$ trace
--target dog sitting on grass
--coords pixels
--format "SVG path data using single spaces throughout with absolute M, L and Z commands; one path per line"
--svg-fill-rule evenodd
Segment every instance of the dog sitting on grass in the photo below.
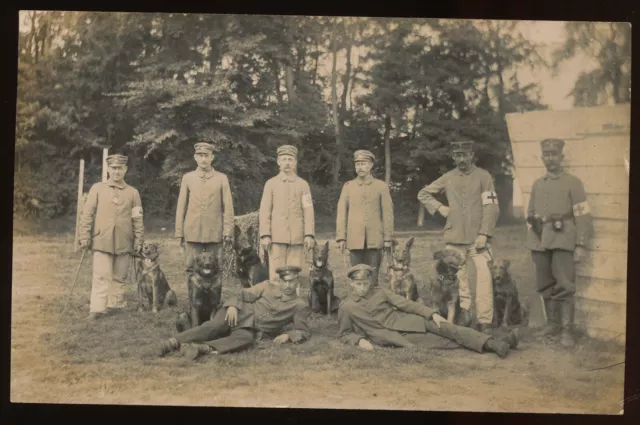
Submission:
M 158 262 L 160 243 L 147 241 L 143 243 L 142 249 L 138 261 L 139 267 L 137 279 L 138 301 L 138 310 L 142 312 L 150 310 L 156 314 L 162 307 L 177 306 L 177 297 L 175 292 L 171 289 L 165 276 Z
M 436 278 L 430 282 L 428 289 L 428 295 L 425 301 L 425 305 L 438 309 L 441 316 L 446 317 L 449 322 L 461 326 L 468 327 L 471 323 L 471 318 L 467 315 L 463 313 L 464 311 L 460 306 L 457 273 L 465 260 L 459 252 L 447 249 L 434 252 L 433 259 L 437 261 L 435 266 Z
M 414 237 L 410 237 L 405 243 L 403 249 L 397 249 L 398 241 L 394 239 L 392 243 L 392 263 L 389 267 L 388 274 L 390 282 L 390 289 L 395 293 L 411 301 L 422 303 L 424 302 L 419 296 L 415 279 L 410 269 L 411 257 L 411 249 L 414 241 Z
M 194 271 L 190 275 L 188 279 L 189 312 L 180 312 L 176 320 L 176 329 L 180 332 L 197 326 L 213 318 L 221 303 L 221 296 L 222 289 L 220 267 L 218 257 L 212 252 L 203 251 L 198 254 L 194 263 Z
M 514 281 L 509 271 L 510 261 L 506 259 L 504 260 L 494 260 L 490 267 L 493 282 L 494 304 L 494 316 L 493 327 L 509 328 L 510 326 L 517 325 L 528 326 L 528 308 L 520 302 L 517 289 Z
M 340 299 L 334 295 L 334 279 L 333 274 L 328 265 L 329 249 L 329 243 L 328 241 L 323 245 L 316 244 L 313 249 L 313 257 L 309 276 L 310 286 L 308 297 L 309 306 L 314 313 L 321 312 L 328 315 L 338 310 Z

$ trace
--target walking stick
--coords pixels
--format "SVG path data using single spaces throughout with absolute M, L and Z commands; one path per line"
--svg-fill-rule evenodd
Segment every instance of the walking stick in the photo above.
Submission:
M 79 265 L 78 266 L 75 276 L 71 289 L 67 297 L 67 299 L 60 316 L 58 321 L 58 325 L 59 325 L 61 320 L 68 305 L 70 298 L 70 297 L 77 282 L 78 276 L 79 276 L 79 272 L 83 263 L 84 258 L 87 251 L 87 249 L 83 249 Z

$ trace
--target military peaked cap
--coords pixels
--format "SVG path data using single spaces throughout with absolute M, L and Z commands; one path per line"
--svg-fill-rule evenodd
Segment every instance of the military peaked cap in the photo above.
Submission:
M 473 152 L 474 141 L 455 141 L 455 142 L 451 142 L 450 145 L 452 153 L 461 152 L 465 153 L 468 152 Z
M 120 154 L 114 154 L 107 156 L 106 161 L 108 165 L 127 165 L 128 161 L 128 157 Z
M 374 154 L 367 150 L 359 150 L 354 153 L 354 162 L 363 161 L 368 161 L 375 162 L 375 158 Z
M 277 156 L 286 155 L 290 155 L 296 157 L 297 157 L 297 155 L 298 151 L 296 147 L 291 145 L 281 145 L 277 150 Z
M 200 142 L 195 144 L 195 153 L 205 153 L 209 152 L 213 153 L 215 149 L 215 148 L 212 144 L 204 142 Z
M 354 280 L 359 280 L 368 279 L 375 272 L 374 268 L 368 265 L 364 264 L 358 264 L 351 267 L 347 272 L 347 278 Z
M 560 139 L 548 138 L 550 139 L 545 139 L 540 142 L 541 146 L 541 150 L 544 152 L 553 152 L 562 153 L 564 146 L 564 141 Z
M 285 280 L 291 280 L 298 276 L 301 270 L 302 269 L 298 266 L 292 265 L 287 265 L 285 266 L 277 267 L 276 272 L 280 277 L 281 278 Z

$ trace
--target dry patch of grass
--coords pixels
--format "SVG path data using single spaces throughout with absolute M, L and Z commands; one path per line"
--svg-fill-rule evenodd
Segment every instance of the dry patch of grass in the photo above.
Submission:
M 592 372 L 586 370 L 622 361 L 625 353 L 616 348 L 584 341 L 571 353 L 537 344 L 528 338 L 504 361 L 492 354 L 478 354 L 466 350 L 378 349 L 370 353 L 339 343 L 335 338 L 338 329 L 335 317 L 316 316 L 311 319 L 312 339 L 305 344 L 277 347 L 265 340 L 254 350 L 226 356 L 209 356 L 191 363 L 176 354 L 161 358 L 143 358 L 146 345 L 173 335 L 175 310 L 163 310 L 156 315 L 136 312 L 135 285 L 127 287 L 128 306 L 124 312 L 93 323 L 83 321 L 88 312 L 91 272 L 91 257 L 86 255 L 77 284 L 60 327 L 56 326 L 80 258 L 72 249 L 73 236 L 17 237 L 14 244 L 14 270 L 12 316 L 11 401 L 39 402 L 254 406 L 277 406 L 333 408 L 412 409 L 431 410 L 618 413 L 623 393 L 624 365 Z M 519 227 L 499 228 L 493 256 L 511 259 L 513 272 L 523 297 L 534 296 L 533 271 L 528 254 L 522 246 L 524 231 Z M 414 232 L 417 236 L 413 251 L 413 270 L 423 286 L 432 274 L 432 252 L 443 247 L 440 233 Z M 167 240 L 160 259 L 164 271 L 178 295 L 180 306 L 186 306 L 186 288 L 180 250 L 175 240 Z M 336 250 L 332 250 L 330 261 L 336 277 L 336 294 L 341 298 L 347 294 L 343 262 Z M 239 291 L 238 284 L 232 284 L 224 288 L 225 295 Z M 308 286 L 304 277 L 303 298 Z M 161 240 L 163 235 L 157 234 L 150 237 Z

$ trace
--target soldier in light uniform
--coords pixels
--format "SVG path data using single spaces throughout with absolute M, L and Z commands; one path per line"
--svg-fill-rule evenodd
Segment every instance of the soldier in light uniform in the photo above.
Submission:
M 187 277 L 193 270 L 193 264 L 198 253 L 203 251 L 212 252 L 217 256 L 222 267 L 221 249 L 223 244 L 230 244 L 232 239 L 234 219 L 234 211 L 231 191 L 228 179 L 226 175 L 214 169 L 211 164 L 214 158 L 214 146 L 208 143 L 202 142 L 195 144 L 194 158 L 198 165 L 197 169 L 185 174 L 182 178 L 176 213 L 175 237 L 180 239 L 180 243 L 185 249 L 185 265 Z
M 118 310 L 125 306 L 124 295 L 124 284 L 127 278 L 132 254 L 136 255 L 140 252 L 143 241 L 144 232 L 142 203 L 138 190 L 124 182 L 124 177 L 127 171 L 128 157 L 116 154 L 108 156 L 106 160 L 108 168 L 109 177 L 108 181 L 94 184 L 91 188 L 82 210 L 79 226 L 79 243 L 82 249 L 93 249 L 93 276 L 89 319 L 93 320 L 106 313 L 107 309 Z
M 487 171 L 475 166 L 472 162 L 474 156 L 472 141 L 452 142 L 452 155 L 457 167 L 448 172 L 421 190 L 418 195 L 418 199 L 432 216 L 437 212 L 447 219 L 444 231 L 444 237 L 447 249 L 455 249 L 462 253 L 465 258 L 469 257 L 473 260 L 476 270 L 476 317 L 479 330 L 487 331 L 493 320 L 493 289 L 491 273 L 488 264 L 492 258 L 490 243 L 499 213 L 499 207 L 492 176 Z M 468 277 L 467 262 L 465 261 L 458 274 L 460 301 L 464 322 L 470 323 L 470 310 L 472 303 Z M 445 206 L 436 200 L 433 196 L 445 192 L 449 207 Z
M 342 253 L 346 247 L 350 253 L 350 262 L 352 266 L 359 264 L 367 264 L 375 269 L 373 280 L 377 285 L 383 250 L 391 250 L 394 227 L 394 221 L 393 204 L 388 185 L 383 181 L 372 177 L 371 171 L 376 157 L 368 150 L 359 150 L 354 153 L 354 159 L 357 177 L 344 184 L 337 207 L 336 240 Z
M 536 272 L 537 290 L 542 296 L 547 317 L 547 323 L 538 336 L 556 336 L 561 327 L 561 344 L 566 347 L 574 346 L 572 331 L 574 318 L 575 270 L 575 263 L 585 260 L 587 240 L 590 236 L 592 220 L 583 185 L 580 179 L 564 171 L 562 166 L 564 141 L 557 139 L 546 139 L 541 142 L 542 159 L 547 170 L 546 175 L 535 181 L 532 188 L 527 215 L 528 228 L 526 246 L 531 250 Z
M 297 148 L 290 145 L 282 145 L 277 150 L 277 162 L 280 169 L 280 173 L 266 182 L 261 201 L 259 213 L 259 225 L 260 243 L 268 251 L 269 265 L 269 275 L 272 280 L 277 280 L 276 268 L 290 265 L 302 267 L 303 259 L 303 249 L 308 250 L 315 245 L 315 223 L 313 203 L 310 188 L 307 182 L 296 174 L 297 156 Z

